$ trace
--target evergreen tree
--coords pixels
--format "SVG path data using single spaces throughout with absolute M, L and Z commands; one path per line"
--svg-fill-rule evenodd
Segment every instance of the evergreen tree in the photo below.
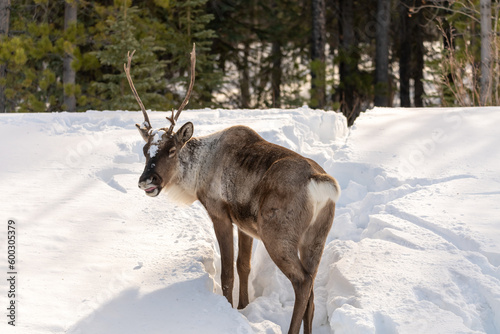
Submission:
M 393 105 L 390 100 L 389 79 L 389 45 L 390 41 L 389 30 L 391 14 L 390 12 L 391 0 L 377 0 L 376 31 L 375 81 L 375 91 L 374 106 L 388 106 Z
M 360 113 L 370 107 L 373 102 L 374 84 L 375 32 L 376 21 L 375 17 L 376 11 L 376 1 L 339 0 L 326 3 L 330 5 L 327 12 L 328 18 L 328 24 L 327 31 L 331 33 L 327 39 L 330 49 L 330 54 L 333 59 L 333 67 L 327 71 L 330 78 L 332 107 L 333 110 L 338 110 L 346 116 L 349 126 L 353 124 Z M 362 11 L 355 9 L 363 7 Z
M 63 74 L 64 96 L 64 101 L 63 108 L 69 111 L 74 112 L 76 109 L 75 84 L 76 76 L 76 72 L 72 66 L 74 58 L 73 52 L 74 46 L 69 40 L 65 45 L 63 65 Z M 76 0 L 66 0 L 65 4 L 64 19 L 64 32 L 65 36 L 68 36 L 71 30 L 76 30 L 77 16 L 77 4 Z
M 63 20 L 57 19 L 57 14 L 61 14 L 60 8 L 51 3 L 40 2 L 34 4 L 30 1 L 15 1 L 11 7 L 11 35 L 2 42 L 0 53 L 0 62 L 5 65 L 7 71 L 5 77 L 5 94 L 7 109 L 24 112 L 28 111 L 32 112 L 61 110 L 62 86 L 56 79 L 61 72 L 56 65 L 62 54 L 62 43 L 58 43 L 62 36 L 60 28 Z M 48 20 L 53 14 L 56 18 L 53 20 Z
M 196 81 L 189 107 L 194 108 L 200 107 L 215 106 L 214 94 L 219 91 L 222 80 L 222 73 L 218 70 L 215 56 L 211 52 L 212 43 L 215 36 L 215 31 L 207 27 L 215 16 L 205 11 L 207 0 L 171 0 L 169 8 L 169 22 L 171 29 L 168 30 L 165 40 L 165 54 L 168 61 L 168 70 L 169 74 L 168 83 L 169 91 L 176 92 L 175 97 L 178 105 L 183 99 L 189 83 L 189 72 L 190 62 L 189 53 L 192 48 L 192 44 L 196 43 L 197 54 L 196 71 Z M 182 92 L 177 88 L 180 82 L 186 88 Z
M 309 100 L 303 93 L 302 87 L 308 85 L 306 77 L 309 73 L 311 22 L 311 13 L 302 9 L 308 5 L 308 1 L 268 1 L 260 0 L 249 2 L 241 0 L 223 0 L 212 3 L 209 10 L 216 15 L 210 26 L 217 32 L 212 52 L 218 55 L 220 69 L 227 75 L 237 75 L 238 81 L 225 81 L 226 91 L 231 91 L 227 95 L 227 106 L 250 107 L 293 107 L 300 106 Z M 234 65 L 235 71 L 231 71 Z
M 398 0 L 398 11 L 387 14 L 389 0 L 354 1 L 340 0 L 326 1 L 326 41 L 330 49 L 312 48 L 312 41 L 324 40 L 320 23 L 314 30 L 311 22 L 319 23 L 308 8 L 315 4 L 315 13 L 323 12 L 322 0 L 252 0 L 146 0 L 141 2 L 128 0 L 11 0 L 0 1 L 0 110 L 24 112 L 100 109 L 138 109 L 122 68 L 128 51 L 137 50 L 132 65 L 132 76 L 146 107 L 161 110 L 176 108 L 184 97 L 189 78 L 189 53 L 194 41 L 197 45 L 197 79 L 189 108 L 222 106 L 228 107 L 294 107 L 323 100 L 323 89 L 319 97 L 303 88 L 311 85 L 322 89 L 325 72 L 328 89 L 325 108 L 340 109 L 352 124 L 361 111 L 372 106 L 375 94 L 379 104 L 391 105 L 397 74 L 389 71 L 398 60 L 401 104 L 411 106 L 410 96 L 414 96 L 414 106 L 423 106 L 423 82 L 424 56 L 432 61 L 427 63 L 434 71 L 434 85 L 439 90 L 441 105 L 498 103 L 500 96 L 499 62 L 495 59 L 488 62 L 487 52 L 480 38 L 481 27 L 486 28 L 482 39 L 492 38 L 490 55 L 499 55 L 497 18 L 488 19 L 489 9 L 480 14 L 480 0 L 462 2 L 414 1 Z M 437 29 L 428 21 L 428 17 L 439 17 L 442 35 L 436 33 Z M 78 22 L 65 17 L 65 8 L 78 11 Z M 443 44 L 445 50 L 434 59 L 436 40 Z M 492 15 L 498 13 L 498 3 L 492 2 Z M 489 22 L 493 31 L 488 35 Z M 311 58 L 312 51 L 319 55 Z
M 59 111 L 64 109 L 63 60 L 64 56 L 74 56 L 70 66 L 75 71 L 83 67 L 88 57 L 80 51 L 80 46 L 84 45 L 87 41 L 86 31 L 83 24 L 72 25 L 64 31 L 64 0 L 58 1 L 14 1 L 11 6 L 11 35 L 4 39 L 0 46 L 0 61 L 7 70 L 4 77 L 5 87 L 4 95 L 7 108 L 12 111 L 25 112 Z M 78 96 L 77 103 L 86 102 L 87 98 L 79 84 L 86 82 L 83 80 L 73 85 L 65 86 L 74 94 Z M 83 1 L 79 1 L 75 4 L 82 5 Z
M 102 26 L 101 36 L 107 37 L 103 42 L 103 48 L 94 52 L 97 58 L 106 71 L 102 76 L 102 81 L 94 81 L 95 94 L 100 98 L 99 108 L 112 110 L 119 109 L 137 110 L 137 103 L 132 95 L 122 66 L 127 60 L 126 54 L 130 51 L 136 50 L 131 71 L 135 86 L 144 104 L 147 108 L 164 110 L 167 105 L 166 96 L 160 93 L 165 86 L 164 72 L 165 62 L 159 61 L 156 53 L 165 49 L 157 46 L 153 36 L 147 36 L 139 38 L 135 23 L 139 20 L 139 10 L 125 3 L 121 6 L 112 6 L 105 11 L 108 16 L 106 24 Z
M 326 9 L 324 0 L 312 0 L 312 32 L 311 55 L 311 107 L 324 108 L 326 101 L 326 86 L 325 77 L 326 73 L 325 54 L 326 37 L 325 22 Z
M 0 0 L 0 42 L 2 44 L 8 40 L 10 23 L 10 14 L 11 0 Z M 5 78 L 7 69 L 5 64 L 1 64 L 0 67 L 0 113 L 6 112 L 5 99 L 4 88 L 5 90 Z
M 400 15 L 399 26 L 399 67 L 400 99 L 400 103 L 401 107 L 411 107 L 410 94 L 410 82 L 411 50 L 411 34 L 410 23 L 409 6 L 406 0 L 401 0 L 398 5 L 399 17 Z

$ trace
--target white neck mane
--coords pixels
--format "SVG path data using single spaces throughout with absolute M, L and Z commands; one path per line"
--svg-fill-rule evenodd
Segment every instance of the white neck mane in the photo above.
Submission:
M 197 192 L 199 179 L 202 163 L 208 160 L 208 155 L 212 154 L 211 149 L 212 144 L 220 138 L 221 132 L 218 132 L 202 137 L 192 137 L 179 152 L 179 158 L 178 171 L 177 175 L 173 177 L 173 181 L 166 187 L 165 192 L 170 199 L 180 204 L 189 205 L 197 200 Z

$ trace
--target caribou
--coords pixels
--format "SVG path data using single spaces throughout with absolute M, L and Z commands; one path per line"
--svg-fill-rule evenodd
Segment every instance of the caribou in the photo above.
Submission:
M 171 123 L 167 128 L 153 129 L 145 108 L 134 86 L 130 73 L 133 54 L 128 54 L 128 63 L 123 65 L 131 89 L 143 113 L 144 123 L 135 125 L 146 143 L 143 150 L 147 162 L 137 185 L 149 196 L 158 196 L 163 190 L 179 201 L 189 204 L 197 200 L 203 205 L 212 221 L 221 255 L 221 284 L 223 296 L 233 305 L 234 262 L 233 237 L 233 225 L 237 226 L 238 236 L 238 252 L 236 267 L 240 283 L 237 309 L 243 309 L 249 304 L 248 281 L 251 264 L 253 237 L 261 241 L 275 264 L 291 282 L 295 295 L 294 308 L 288 333 L 299 333 L 303 320 L 305 333 L 311 333 L 314 310 L 314 298 L 313 287 L 327 236 L 332 226 L 336 203 L 340 195 L 339 183 L 324 171 L 316 162 L 293 151 L 267 141 L 249 127 L 237 125 L 203 137 L 193 137 L 194 129 L 192 122 L 184 123 L 178 130 L 174 131 L 179 115 L 188 102 L 194 85 L 196 56 L 194 43 L 191 55 L 191 80 L 184 100 L 176 112 L 166 119 Z

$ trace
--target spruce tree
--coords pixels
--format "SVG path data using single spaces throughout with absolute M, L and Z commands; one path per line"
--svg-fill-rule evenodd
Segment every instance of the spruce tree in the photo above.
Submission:
M 45 2 L 32 4 L 32 1 L 13 1 L 11 8 L 11 34 L 2 41 L 0 52 L 0 62 L 7 70 L 2 81 L 5 85 L 4 93 L 6 106 L 9 111 L 28 112 L 36 112 L 60 110 L 62 99 L 62 83 L 56 79 L 61 73 L 59 61 L 62 54 L 62 48 L 56 43 L 62 36 L 61 26 L 62 20 L 60 16 L 62 10 L 53 3 Z
M 127 60 L 127 52 L 136 50 L 132 63 L 131 74 L 136 88 L 145 106 L 150 109 L 166 110 L 167 100 L 164 94 L 160 93 L 165 86 L 164 72 L 165 62 L 158 60 L 157 52 L 164 50 L 164 48 L 156 45 L 154 36 L 139 37 L 141 31 L 137 31 L 136 25 L 139 20 L 139 10 L 134 7 L 129 7 L 125 4 L 120 7 L 112 7 L 111 12 L 102 29 L 102 35 L 107 37 L 101 50 L 95 51 L 95 55 L 105 70 L 101 81 L 94 81 L 95 93 L 100 99 L 99 109 L 120 109 L 137 110 L 138 106 L 131 92 L 122 66 Z
M 215 31 L 206 27 L 213 20 L 214 16 L 205 12 L 205 7 L 208 0 L 181 0 L 172 2 L 170 9 L 172 28 L 169 32 L 165 41 L 166 45 L 169 72 L 173 73 L 172 77 L 168 79 L 168 83 L 170 90 L 177 93 L 175 98 L 179 103 L 184 97 L 184 90 L 181 92 L 176 88 L 180 82 L 187 89 L 189 81 L 189 68 L 190 64 L 189 53 L 192 48 L 192 44 L 196 43 L 197 54 L 196 71 L 196 82 L 193 90 L 193 94 L 188 108 L 192 108 L 212 106 L 216 105 L 214 95 L 219 91 L 222 81 L 222 74 L 217 68 L 215 57 L 211 52 L 212 44 L 215 35 Z

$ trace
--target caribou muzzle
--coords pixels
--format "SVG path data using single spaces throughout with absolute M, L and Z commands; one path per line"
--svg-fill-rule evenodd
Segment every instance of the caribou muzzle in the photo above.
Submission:
M 144 190 L 147 195 L 153 197 L 157 196 L 161 191 L 162 189 L 161 185 L 162 181 L 160 177 L 155 173 L 151 174 L 147 175 L 143 174 L 140 178 L 139 180 L 138 187 L 143 190 Z

